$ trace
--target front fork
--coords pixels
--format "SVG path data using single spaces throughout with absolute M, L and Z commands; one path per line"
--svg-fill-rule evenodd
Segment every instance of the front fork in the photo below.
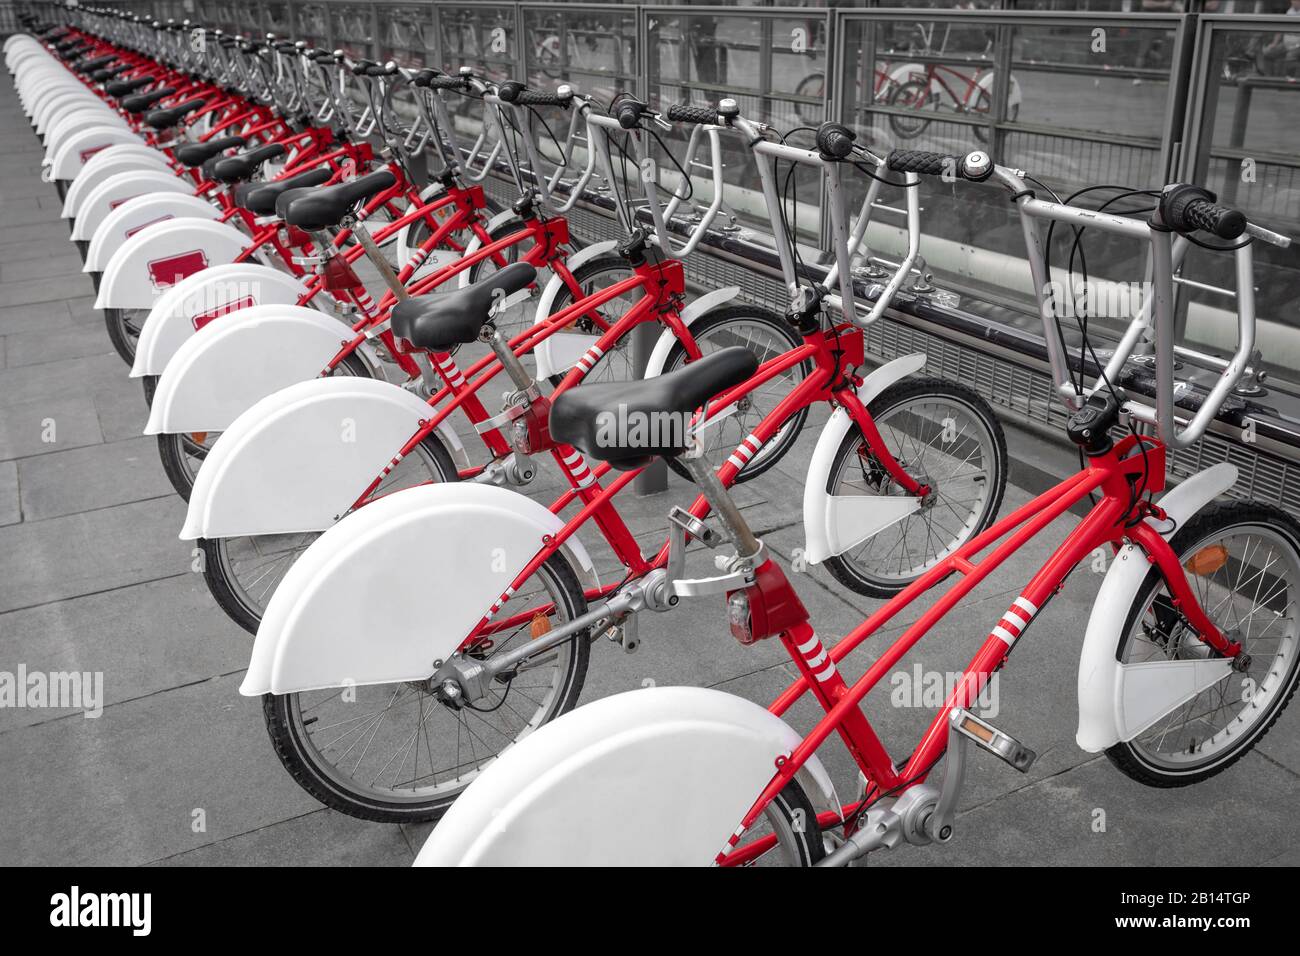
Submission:
M 843 389 L 835 394 L 835 398 L 846 410 L 863 435 L 863 439 L 877 461 L 891 478 L 906 492 L 925 501 L 932 492 L 931 486 L 918 480 L 904 469 L 887 447 L 871 415 L 852 389 Z
M 1199 639 L 1223 657 L 1234 659 L 1234 665 L 1242 669 L 1249 664 L 1248 656 L 1242 654 L 1242 646 L 1240 642 L 1227 636 L 1211 621 L 1192 590 L 1186 572 L 1167 539 L 1143 520 L 1134 525 L 1128 536 L 1145 552 L 1149 561 L 1155 565 L 1169 588 L 1172 605 L 1196 633 Z

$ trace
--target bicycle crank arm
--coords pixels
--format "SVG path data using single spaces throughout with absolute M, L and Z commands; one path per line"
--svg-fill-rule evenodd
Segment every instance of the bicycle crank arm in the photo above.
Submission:
M 1025 747 L 1014 738 L 963 708 L 953 708 L 949 716 L 949 727 L 943 781 L 938 789 L 928 782 L 915 785 L 888 804 L 884 801 L 868 810 L 856 830 L 845 839 L 844 843 L 820 862 L 818 866 L 846 866 L 873 850 L 894 848 L 902 842 L 918 845 L 947 842 L 952 838 L 957 805 L 964 780 L 969 740 L 1022 772 L 1027 772 L 1036 757 L 1035 752 Z

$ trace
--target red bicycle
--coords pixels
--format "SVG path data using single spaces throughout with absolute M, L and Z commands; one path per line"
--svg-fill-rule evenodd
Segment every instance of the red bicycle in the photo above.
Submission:
M 731 99 L 715 109 L 672 106 L 665 118 L 693 126 L 692 140 L 736 132 L 755 154 L 789 289 L 796 290 L 787 320 L 802 340 L 796 346 L 760 350 L 728 324 L 688 326 L 703 355 L 688 361 L 685 348 L 644 383 L 585 383 L 589 364 L 636 323 L 660 311 L 671 324 L 683 275 L 670 236 L 653 243 L 636 231 L 624 245 L 636 274 L 600 296 L 637 290 L 641 300 L 593 344 L 549 397 L 543 395 L 512 354 L 527 342 L 505 343 L 492 326 L 485 302 L 398 306 L 403 338 L 437 351 L 478 337 L 489 344 L 516 386 L 492 427 L 509 426 L 516 463 L 544 453 L 553 458 L 569 488 L 547 508 L 519 494 L 483 483 L 433 484 L 376 497 L 371 490 L 288 569 L 265 608 L 242 693 L 263 696 L 267 725 L 282 760 L 300 785 L 331 807 L 369 820 L 435 819 L 492 759 L 577 703 L 594 638 L 604 633 L 628 651 L 638 646 L 638 612 L 670 609 L 685 593 L 708 593 L 729 575 L 665 587 L 680 577 L 684 536 L 714 541 L 703 521 L 720 498 L 709 489 L 736 484 L 819 402 L 835 408 L 818 441 L 806 483 L 804 517 L 810 559 L 829 562 L 842 581 L 861 593 L 894 594 L 992 523 L 1006 483 L 1005 442 L 991 411 L 970 389 L 942 380 L 905 378 L 924 365 L 924 356 L 909 356 L 867 373 L 860 327 L 879 317 L 909 272 L 920 241 L 916 177 L 906 177 L 909 250 L 867 316 L 858 316 L 851 293 L 850 250 L 860 246 L 882 182 L 876 178 L 852 224 L 835 162 L 781 142 L 767 127 L 745 121 Z M 592 436 L 628 417 L 656 434 L 707 402 L 693 433 L 712 446 L 729 427 L 738 442 L 717 475 L 674 460 L 704 491 L 689 510 L 674 511 L 669 542 L 644 553 L 614 502 L 649 459 L 643 447 L 616 453 Z M 778 163 L 826 169 L 838 262 L 824 281 L 839 293 L 815 290 L 797 269 L 792 230 L 778 195 Z M 595 128 L 644 136 L 665 117 L 625 97 L 608 117 L 592 116 Z M 612 581 L 598 582 L 578 533 L 594 529 L 622 564 Z M 383 622 L 376 624 L 354 590 L 376 567 L 385 569 Z M 610 417 L 580 435 L 555 409 L 579 399 Z M 249 444 L 249 464 L 265 474 L 275 449 Z M 458 404 L 455 390 L 416 434 L 425 434 Z M 278 436 L 303 432 L 296 417 L 259 427 Z M 645 420 L 654 410 L 642 394 L 666 402 L 662 422 Z M 364 616 L 375 637 L 369 644 L 351 639 Z M 546 325 L 562 325 L 590 301 L 551 316 Z M 763 396 L 775 386 L 782 398 L 764 412 Z M 670 216 L 650 206 L 657 233 Z M 392 461 L 421 447 L 413 438 Z M 713 172 L 721 178 L 720 148 L 715 146 Z M 216 509 L 191 502 L 191 516 Z
M 1205 507 L 1236 481 L 1235 466 L 1216 464 L 1165 494 L 1167 447 L 1187 447 L 1201 435 L 1243 373 L 1255 340 L 1251 241 L 1289 244 L 1194 186 L 1172 184 L 1159 193 L 1149 221 L 1039 198 L 1021 173 L 996 166 L 981 152 L 961 158 L 910 150 L 890 154 L 891 169 L 1002 185 L 1018 206 L 1058 387 L 1073 411 L 1066 431 L 1087 458 L 1083 469 L 953 551 L 827 651 L 799 599 L 689 439 L 642 448 L 593 441 L 593 422 L 605 403 L 597 390 L 576 389 L 555 401 L 551 432 L 594 458 L 623 462 L 634 455 L 682 456 L 720 519 L 721 528 L 686 523 L 683 532 L 711 547 L 728 541 L 737 551 L 719 561 L 728 574 L 710 589 L 726 593 L 731 632 L 744 645 L 775 636 L 801 675 L 767 710 L 726 693 L 696 688 L 653 688 L 605 698 L 537 730 L 483 771 L 433 832 L 416 862 L 420 864 L 596 863 L 844 865 L 880 849 L 950 841 L 970 742 L 1023 772 L 1035 761 L 1034 751 L 969 710 L 1082 558 L 1104 546 L 1115 554 L 1087 627 L 1079 670 L 1079 746 L 1106 755 L 1123 773 L 1151 787 L 1183 786 L 1205 780 L 1239 760 L 1268 730 L 1300 684 L 1300 632 L 1294 611 L 1300 590 L 1300 525 L 1279 509 L 1249 501 Z M 1095 494 L 1091 509 L 1010 603 L 909 755 L 895 761 L 860 706 L 936 622 L 958 609 L 973 589 L 1050 523 Z M 1038 221 L 1111 232 L 1147 244 L 1153 285 L 1149 299 L 1091 390 L 1070 378 L 1065 342 L 1056 323 Z M 1200 229 L 1236 243 L 1239 350 L 1194 413 L 1175 406 L 1173 275 L 1185 234 Z M 679 372 L 671 389 L 651 382 L 627 385 L 620 399 L 641 412 L 688 414 L 702 395 L 735 386 L 755 365 L 741 353 Z M 839 669 L 848 656 L 920 597 L 946 581 L 950 586 L 850 683 Z M 1131 399 L 1113 383 L 1142 332 L 1154 333 L 1157 387 L 1154 408 Z M 857 797 L 841 803 L 816 752 L 833 735 L 843 741 L 861 775 Z M 826 714 L 805 736 L 779 718 L 808 694 Z M 521 666 L 538 649 L 522 647 L 486 668 Z M 669 574 L 662 597 L 694 593 L 694 584 Z M 433 679 L 464 691 L 464 671 L 448 666 Z M 847 145 L 823 135 L 822 152 L 848 158 Z M 1131 423 L 1153 424 L 1158 436 L 1140 433 Z M 929 778 L 946 753 L 941 784 Z

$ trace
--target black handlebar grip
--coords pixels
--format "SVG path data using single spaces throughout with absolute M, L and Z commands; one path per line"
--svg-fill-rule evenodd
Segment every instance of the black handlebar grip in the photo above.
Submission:
M 411 81 L 415 86 L 428 88 L 432 79 L 438 75 L 434 70 L 427 68 L 418 71 L 413 77 Z
M 852 130 L 841 124 L 828 122 L 821 125 L 818 129 L 816 135 L 816 143 L 819 150 L 824 157 L 835 160 L 844 160 L 851 154 L 854 140 L 856 136 Z
M 887 164 L 890 169 L 897 172 L 911 172 L 927 175 L 942 175 L 947 172 L 951 175 L 960 175 L 960 162 L 958 158 L 947 154 L 922 150 L 892 150 L 887 159 Z
M 516 102 L 521 105 L 564 106 L 568 104 L 570 100 L 555 93 L 524 89 L 517 95 Z
M 1234 240 L 1241 236 L 1247 225 L 1247 219 L 1242 213 L 1234 209 L 1218 205 L 1215 194 L 1201 187 L 1187 184 L 1179 184 L 1166 188 L 1160 200 L 1161 219 L 1172 229 L 1182 232 L 1201 230 L 1211 233 L 1225 240 Z
M 617 120 L 622 128 L 630 130 L 638 127 L 642 115 L 648 107 L 644 104 L 628 95 L 624 95 L 612 104 L 611 113 Z
M 511 80 L 500 84 L 497 90 L 497 95 L 501 101 L 510 104 L 516 103 L 519 97 L 526 89 L 525 84 L 516 80 Z
M 669 106 L 666 114 L 668 121 L 700 124 L 719 124 L 719 117 L 716 108 L 694 106 L 686 104 L 675 104 Z
M 428 82 L 429 86 L 436 89 L 455 89 L 462 90 L 467 88 L 467 81 L 466 77 L 446 75 L 437 75 L 430 78 Z

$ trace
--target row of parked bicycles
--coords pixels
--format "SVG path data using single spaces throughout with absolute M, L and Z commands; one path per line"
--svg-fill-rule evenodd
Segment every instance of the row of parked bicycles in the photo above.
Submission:
M 184 525 L 217 606 L 255 637 L 241 693 L 261 698 L 271 742 L 286 771 L 322 804 L 373 822 L 437 821 L 418 864 L 849 864 L 880 848 L 950 841 L 971 745 L 1026 773 L 1035 752 L 971 710 L 977 697 L 1079 562 L 1102 547 L 1114 555 L 1082 638 L 1077 744 L 1153 788 L 1193 784 L 1226 769 L 1268 732 L 1300 681 L 1295 601 L 1300 583 L 1300 528 L 1285 512 L 1254 502 L 1215 503 L 1237 480 L 1234 466 L 1220 463 L 1166 491 L 1166 455 L 1201 436 L 1244 371 L 1254 342 L 1252 243 L 1289 243 L 1189 184 L 1058 197 L 1046 184 L 975 151 L 961 158 L 916 150 L 874 155 L 844 125 L 822 123 L 808 146 L 742 113 L 735 102 L 654 106 L 625 93 L 605 104 L 567 84 L 548 91 L 480 75 L 366 62 L 277 37 L 256 39 L 84 6 L 5 41 L 5 61 L 37 134 L 114 345 L 142 385 L 162 463 L 188 510 Z M 999 518 L 1007 472 L 1006 438 L 989 406 L 966 384 L 926 376 L 919 353 L 871 367 L 862 336 L 908 282 L 920 248 L 920 178 L 1005 192 L 1021 220 L 1053 373 L 1082 469 L 1029 503 Z M 597 640 L 636 647 L 639 620 L 703 595 L 721 599 L 733 640 L 779 640 L 800 676 L 769 706 L 699 687 L 649 687 L 578 705 Z M 963 599 L 1003 563 L 1082 502 L 1091 506 L 1002 614 L 911 752 L 891 756 L 863 709 L 864 699 L 942 618 L 965 614 Z M 812 450 L 803 493 L 804 556 L 881 607 L 829 647 L 782 569 L 730 494 L 786 457 L 816 404 L 831 409 Z M 1151 292 L 1104 364 L 1085 338 L 1077 356 L 1066 344 L 1051 286 L 1052 231 L 1080 240 L 1086 229 L 1124 235 L 1144 248 Z M 696 295 L 688 262 L 725 205 L 724 138 L 743 145 L 756 168 L 789 303 L 783 315 L 755 305 L 735 286 Z M 1190 408 L 1175 401 L 1173 280 L 1192 242 L 1235 255 L 1240 348 L 1215 386 Z M 670 509 L 667 540 L 644 547 L 620 512 L 620 494 L 659 458 L 699 491 L 691 507 Z M 819 261 L 799 239 L 796 184 L 812 175 L 829 198 L 831 251 Z M 850 681 L 840 663 L 919 600 L 931 602 Z M 579 246 L 566 218 L 580 201 L 613 209 L 608 239 Z M 1128 396 L 1118 385 L 1126 360 L 1143 350 L 1156 368 L 1154 398 Z M 836 785 L 817 753 L 833 735 L 846 747 L 859 777 Z M 807 697 L 825 712 L 807 734 L 782 718 Z M 498 210 L 483 191 L 488 175 L 512 182 L 518 198 Z M 526 493 L 544 468 L 567 489 L 548 503 Z M 867 234 L 895 237 L 900 255 L 873 256 Z M 618 564 L 616 574 L 597 574 L 594 542 Z M 713 552 L 705 575 L 690 571 L 688 552 Z M 638 356 L 631 345 L 644 326 L 655 333 Z

